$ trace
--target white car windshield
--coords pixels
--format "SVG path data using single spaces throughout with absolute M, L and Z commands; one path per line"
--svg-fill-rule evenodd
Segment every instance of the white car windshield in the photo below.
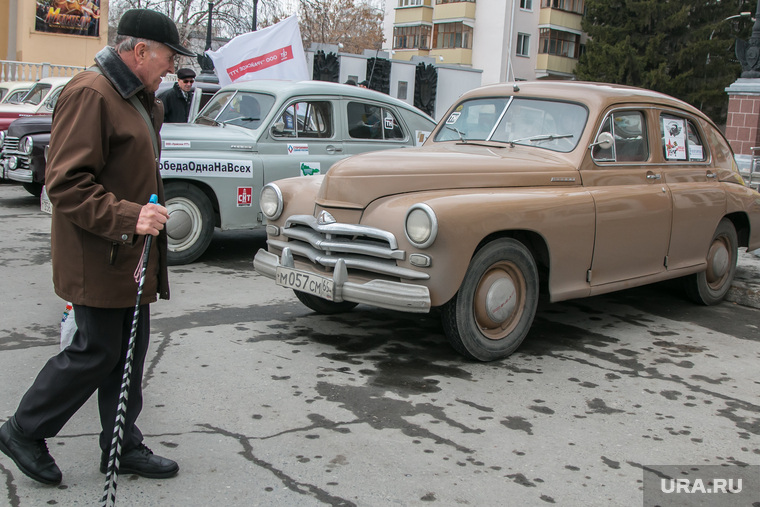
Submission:
M 219 92 L 212 98 L 195 119 L 195 124 L 214 125 L 235 125 L 251 129 L 257 129 L 270 110 L 276 98 L 266 94 L 236 90 L 229 90 Z
M 562 152 L 572 151 L 577 145 L 586 124 L 588 112 L 584 106 L 569 102 L 511 97 L 474 99 L 466 101 L 458 105 L 449 115 L 435 137 L 435 142 L 454 141 L 465 143 L 473 141 L 508 143 L 512 146 L 525 145 Z

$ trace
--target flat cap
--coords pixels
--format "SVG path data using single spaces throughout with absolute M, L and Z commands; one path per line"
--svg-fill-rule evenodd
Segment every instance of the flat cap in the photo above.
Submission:
M 177 28 L 173 20 L 164 14 L 148 9 L 131 9 L 124 13 L 119 22 L 117 29 L 117 34 L 146 39 L 162 43 L 178 53 L 187 56 L 195 56 L 195 54 L 180 44 L 179 35 Z
M 181 80 L 182 79 L 195 78 L 196 74 L 192 69 L 188 68 L 181 68 L 176 72 L 177 78 Z

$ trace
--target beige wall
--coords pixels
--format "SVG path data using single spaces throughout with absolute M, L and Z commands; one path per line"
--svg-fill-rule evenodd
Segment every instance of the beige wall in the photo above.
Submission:
M 99 37 L 95 37 L 39 32 L 35 31 L 35 18 L 36 4 L 35 0 L 0 0 L 0 13 L 9 13 L 11 2 L 16 3 L 17 7 L 16 25 L 15 54 L 6 54 L 12 50 L 5 40 L 5 50 L 0 55 L 7 55 L 7 59 L 28 62 L 48 63 L 62 65 L 88 66 L 92 64 L 95 54 L 107 44 L 108 36 L 108 0 L 101 0 Z M 7 19 L 9 15 L 0 16 Z M 7 30 L 0 33 L 8 33 Z M 0 45 L 0 51 L 4 46 Z
M 8 51 L 8 41 L 10 25 L 9 24 L 10 0 L 0 0 L 0 59 L 5 59 Z

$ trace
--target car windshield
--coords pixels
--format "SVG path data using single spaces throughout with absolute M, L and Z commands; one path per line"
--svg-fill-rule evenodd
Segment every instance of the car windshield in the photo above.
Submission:
M 251 129 L 257 129 L 271 109 L 275 99 L 272 95 L 236 90 L 220 91 L 212 98 L 195 119 L 195 124 L 212 125 L 235 125 Z
M 21 102 L 25 104 L 39 105 L 42 100 L 46 96 L 52 85 L 44 83 L 37 83 L 27 94 Z
M 566 152 L 572 151 L 577 145 L 586 123 L 588 115 L 586 108 L 578 104 L 560 101 L 532 99 L 512 97 L 497 97 L 468 100 L 460 104 L 452 111 L 435 137 L 435 142 L 456 141 L 463 143 L 474 141 L 508 143 L 512 146 L 519 145 L 527 145 L 555 151 Z

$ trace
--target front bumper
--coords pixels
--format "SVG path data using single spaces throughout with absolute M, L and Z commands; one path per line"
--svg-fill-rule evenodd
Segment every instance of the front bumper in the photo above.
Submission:
M 364 283 L 349 282 L 345 262 L 338 261 L 333 272 L 334 290 L 334 302 L 347 301 L 400 311 L 415 313 L 425 313 L 429 312 L 431 305 L 429 290 L 425 286 L 382 280 L 374 280 Z M 254 268 L 258 273 L 274 280 L 276 272 L 278 266 L 294 268 L 293 258 L 289 248 L 284 248 L 281 258 L 263 249 L 259 250 L 255 256 L 253 263 Z

